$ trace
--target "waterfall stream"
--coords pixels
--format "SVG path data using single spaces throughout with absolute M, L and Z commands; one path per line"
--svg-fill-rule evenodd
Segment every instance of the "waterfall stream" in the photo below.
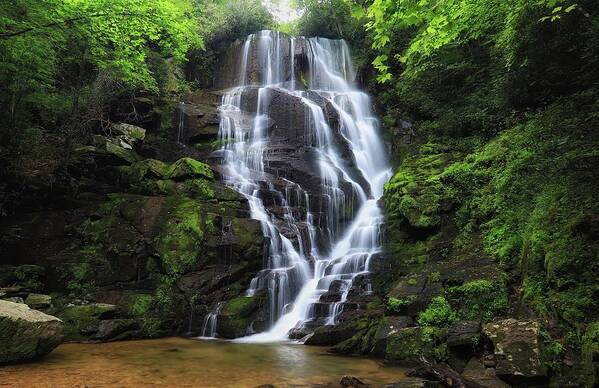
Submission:
M 252 280 L 247 292 L 248 297 L 266 292 L 269 304 L 270 330 L 238 339 L 245 342 L 267 342 L 287 339 L 291 331 L 308 332 L 321 325 L 335 324 L 352 288 L 352 283 L 358 275 L 368 276 L 370 260 L 381 251 L 380 233 L 383 217 L 377 203 L 383 192 L 383 186 L 391 174 L 378 131 L 378 122 L 372 111 L 369 96 L 356 88 L 349 48 L 345 41 L 320 38 L 289 37 L 276 31 L 263 31 L 249 36 L 241 46 L 235 86 L 224 92 L 220 109 L 220 137 L 222 141 L 222 173 L 225 182 L 247 198 L 253 218 L 261 222 L 263 232 L 269 243 L 268 261 L 265 268 Z M 309 183 L 308 174 L 291 173 L 283 167 L 289 157 L 299 158 L 302 154 L 310 155 L 314 167 L 305 169 L 317 176 L 318 184 Z M 204 328 L 204 335 L 214 335 L 216 313 L 205 319 L 210 328 Z M 325 293 L 334 291 L 336 297 L 324 303 L 321 298 Z M 281 107 L 282 101 L 289 105 Z

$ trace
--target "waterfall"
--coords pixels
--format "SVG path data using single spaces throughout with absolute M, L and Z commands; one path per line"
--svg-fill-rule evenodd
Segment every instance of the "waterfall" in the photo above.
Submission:
M 217 326 L 217 318 L 224 304 L 223 302 L 219 302 L 216 306 L 213 311 L 209 312 L 205 317 L 203 323 L 202 331 L 201 333 L 201 337 L 208 338 L 214 338 L 217 334 L 216 330 Z
M 176 143 L 180 145 L 184 145 L 185 139 L 185 104 L 184 102 L 180 102 L 177 107 L 178 113 L 178 123 L 176 139 Z
M 317 38 L 289 37 L 276 31 L 262 31 L 247 37 L 241 49 L 241 59 L 236 79 L 238 83 L 224 93 L 220 107 L 220 126 L 222 173 L 224 181 L 247 198 L 252 218 L 261 221 L 263 234 L 269 242 L 267 266 L 252 280 L 247 292 L 249 297 L 262 293 L 267 295 L 271 328 L 266 332 L 239 339 L 248 342 L 266 342 L 287 339 L 291 330 L 311 329 L 324 324 L 334 324 L 344 305 L 356 276 L 369 274 L 369 260 L 381 250 L 380 232 L 383 217 L 377 203 L 391 174 L 378 132 L 378 122 L 372 112 L 369 96 L 353 86 L 355 75 L 348 46 L 345 41 Z M 314 168 L 304 168 L 305 174 L 290 173 L 285 163 L 297 163 L 305 153 L 314 160 Z M 319 299 L 331 288 L 338 289 L 339 300 L 327 304 Z M 313 172 L 319 181 L 315 185 L 308 175 Z M 293 114 L 292 109 L 301 109 L 302 115 Z M 303 81 L 307 81 L 308 89 L 303 91 Z

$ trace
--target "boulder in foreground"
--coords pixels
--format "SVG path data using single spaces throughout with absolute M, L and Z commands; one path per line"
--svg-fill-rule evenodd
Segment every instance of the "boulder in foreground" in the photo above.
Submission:
M 26 305 L 0 300 L 0 364 L 23 362 L 44 356 L 52 351 L 62 340 L 63 322 L 57 318 L 32 309 Z

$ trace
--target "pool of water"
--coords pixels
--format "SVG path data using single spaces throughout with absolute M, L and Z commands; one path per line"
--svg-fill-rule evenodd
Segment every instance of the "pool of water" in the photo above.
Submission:
M 272 384 L 278 387 L 297 386 L 315 386 L 338 383 L 343 375 L 356 376 L 366 383 L 377 386 L 403 379 L 405 370 L 401 368 L 382 365 L 378 360 L 327 355 L 326 348 L 306 346 L 295 344 L 244 344 L 210 340 L 195 340 L 179 338 L 164 338 L 166 339 L 130 341 L 99 344 L 63 344 L 42 360 L 32 363 L 0 367 L 0 387 L 110 387 L 114 386 L 123 387 L 173 386 L 180 387 L 254 387 L 264 384 Z

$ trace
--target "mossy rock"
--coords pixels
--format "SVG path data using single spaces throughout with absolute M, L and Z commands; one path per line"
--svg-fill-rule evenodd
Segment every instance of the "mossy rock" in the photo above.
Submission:
M 241 337 L 251 333 L 253 322 L 257 320 L 261 307 L 264 302 L 264 298 L 259 296 L 246 297 L 242 296 L 230 300 L 226 302 L 217 318 L 217 332 L 220 337 L 231 339 Z
M 133 163 L 138 161 L 142 158 L 133 151 L 120 146 L 112 142 L 107 140 L 105 143 L 106 152 L 116 157 L 121 160 L 129 163 Z
M 421 333 L 419 328 L 403 328 L 391 333 L 388 337 L 385 352 L 385 357 L 387 360 L 400 361 L 413 361 L 418 359 L 423 354 L 423 350 L 425 347 L 421 339 Z
M 30 293 L 25 300 L 25 304 L 27 304 L 30 308 L 37 309 L 46 309 L 52 307 L 52 297 L 49 295 Z
M 401 328 L 388 334 L 385 352 L 385 359 L 392 361 L 418 361 L 421 356 L 434 359 L 442 359 L 447 348 L 443 345 L 437 346 L 432 342 L 427 339 L 420 327 L 411 327 L 407 328 Z
M 212 180 L 214 179 L 214 174 L 208 165 L 191 158 L 186 157 L 178 160 L 169 166 L 167 177 L 174 180 L 184 180 L 194 178 L 204 178 Z
M 111 130 L 113 134 L 126 136 L 135 140 L 144 140 L 146 135 L 146 129 L 130 124 L 120 123 L 112 125 Z
M 233 299 L 226 302 L 221 311 L 222 314 L 225 315 L 234 316 L 244 318 L 249 316 L 256 311 L 256 310 L 260 305 L 260 299 L 255 297 L 247 297 L 244 296 Z
M 154 241 L 154 246 L 166 271 L 169 275 L 178 277 L 186 271 L 191 269 L 197 262 L 201 249 L 202 244 L 207 234 L 213 232 L 214 228 L 213 220 L 215 215 L 206 213 L 201 203 L 186 197 L 172 196 L 166 198 L 163 209 L 155 224 L 160 227 L 159 232 Z
M 142 181 L 145 179 L 166 179 L 169 172 L 169 166 L 161 161 L 153 159 L 146 159 L 132 164 L 131 166 L 121 167 L 122 177 L 129 183 L 137 183 Z
M 114 305 L 99 303 L 93 303 L 85 305 L 69 306 L 57 315 L 65 322 L 64 335 L 65 333 L 65 340 L 72 341 L 83 341 L 91 339 L 98 331 L 101 320 L 114 318 L 119 312 L 119 308 Z
M 52 351 L 62 340 L 63 323 L 57 318 L 29 308 L 27 305 L 0 300 L 0 365 L 8 363 L 23 362 L 41 357 Z

